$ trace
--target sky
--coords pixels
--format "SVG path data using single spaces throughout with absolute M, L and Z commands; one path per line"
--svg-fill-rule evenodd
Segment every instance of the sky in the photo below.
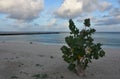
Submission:
M 69 25 L 68 21 L 70 20 L 68 19 L 74 19 L 72 20 L 76 23 L 75 24 L 80 30 L 84 28 L 84 27 L 83 23 L 84 19 L 89 18 L 91 19 L 91 28 L 95 28 L 98 32 L 120 32 L 120 0 L 0 0 L 0 32 L 3 31 L 13 31 L 17 32 L 24 31 L 69 31 L 68 25 Z

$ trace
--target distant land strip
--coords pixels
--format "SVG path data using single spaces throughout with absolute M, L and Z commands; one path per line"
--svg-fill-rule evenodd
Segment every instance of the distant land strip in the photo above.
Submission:
M 5 33 L 0 32 L 0 36 L 11 35 L 28 35 L 41 34 L 55 34 L 66 33 L 68 32 L 3 32 Z

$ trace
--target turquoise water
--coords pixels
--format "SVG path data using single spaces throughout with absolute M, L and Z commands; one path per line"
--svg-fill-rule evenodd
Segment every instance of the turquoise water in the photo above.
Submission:
M 51 44 L 65 44 L 64 38 L 68 35 L 70 34 L 66 33 L 63 33 L 61 34 L 46 34 L 32 35 L 19 35 L 5 36 L 0 36 L 0 41 L 30 41 L 42 43 Z M 96 39 L 93 41 L 98 42 L 102 43 L 104 47 L 116 47 L 120 48 L 120 32 L 98 32 L 96 33 L 92 36 Z

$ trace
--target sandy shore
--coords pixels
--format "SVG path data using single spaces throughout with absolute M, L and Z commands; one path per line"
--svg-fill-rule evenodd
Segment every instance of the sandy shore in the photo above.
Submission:
M 106 52 L 106 56 L 105 57 L 98 60 L 93 61 L 93 63 L 89 65 L 91 66 L 86 70 L 86 77 L 79 77 L 75 74 L 71 72 L 67 69 L 67 63 L 63 61 L 62 56 L 62 54 L 60 50 L 61 45 L 47 45 L 35 43 L 34 42 L 31 44 L 28 42 L 0 42 L 0 79 L 120 79 L 120 49 L 114 48 L 104 48 Z M 35 78 L 38 76 L 40 78 Z

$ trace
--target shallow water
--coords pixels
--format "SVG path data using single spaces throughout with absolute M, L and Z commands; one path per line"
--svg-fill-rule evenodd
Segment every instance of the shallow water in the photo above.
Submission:
M 51 44 L 65 44 L 64 38 L 68 35 L 70 34 L 68 33 L 62 33 L 60 34 L 46 34 L 32 35 L 18 35 L 4 36 L 0 36 L 0 41 L 31 41 L 40 43 Z M 95 40 L 93 41 L 98 42 L 99 42 L 103 44 L 104 47 L 115 47 L 120 48 L 120 32 L 98 32 L 93 35 L 93 36 Z

